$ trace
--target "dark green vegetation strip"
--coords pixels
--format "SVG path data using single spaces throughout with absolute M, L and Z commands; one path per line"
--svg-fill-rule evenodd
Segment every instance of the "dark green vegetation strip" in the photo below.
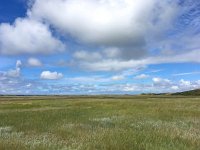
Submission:
M 147 95 L 143 96 L 53 96 L 49 97 L 45 96 L 19 97 L 4 96 L 0 97 L 0 150 L 27 150 L 31 149 L 36 150 L 58 150 L 62 149 L 99 150 L 145 150 L 198 150 L 200 146 L 200 98 L 194 96 L 190 97 L 178 96 L 150 96 Z

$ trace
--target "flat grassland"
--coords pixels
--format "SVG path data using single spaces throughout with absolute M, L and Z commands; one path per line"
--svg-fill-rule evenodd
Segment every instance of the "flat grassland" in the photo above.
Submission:
M 200 97 L 185 96 L 149 96 L 144 96 L 32 96 L 28 97 L 0 96 L 0 150 L 74 150 L 78 149 L 83 150 L 200 150 Z

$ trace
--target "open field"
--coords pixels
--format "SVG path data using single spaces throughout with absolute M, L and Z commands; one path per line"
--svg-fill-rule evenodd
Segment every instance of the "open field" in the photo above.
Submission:
M 78 149 L 83 150 L 139 150 L 200 150 L 200 97 L 166 96 L 147 96 L 99 96 L 83 97 L 57 96 L 47 97 L 43 96 L 39 97 L 9 97 L 4 96 L 0 97 L 0 150 L 24 150 L 28 149 L 35 150 L 74 150 Z

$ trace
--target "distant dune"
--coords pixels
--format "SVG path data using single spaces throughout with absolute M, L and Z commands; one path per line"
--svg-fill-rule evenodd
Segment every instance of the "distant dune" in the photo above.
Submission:
M 200 89 L 197 89 L 188 91 L 173 93 L 172 95 L 181 95 L 188 96 L 186 95 L 191 96 L 200 96 Z

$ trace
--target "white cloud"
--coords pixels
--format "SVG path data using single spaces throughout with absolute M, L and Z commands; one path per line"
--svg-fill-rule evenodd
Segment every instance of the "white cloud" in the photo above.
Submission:
M 134 78 L 137 79 L 145 79 L 149 77 L 150 76 L 145 74 L 142 74 L 138 75 Z
M 137 91 L 137 86 L 133 85 L 130 85 L 128 84 L 124 86 L 123 87 L 121 91 L 128 92 L 132 92 Z
M 198 85 L 200 85 L 200 80 L 197 80 L 196 83 Z
M 168 80 L 170 79 L 166 79 L 155 77 L 152 79 L 154 86 L 167 86 L 172 84 L 172 81 Z
M 21 60 L 17 60 L 16 64 L 16 68 L 17 68 L 21 67 L 22 63 Z
M 200 63 L 199 34 L 193 35 L 199 28 L 199 17 L 190 18 L 180 18 L 173 22 L 175 18 L 179 15 L 179 12 L 187 10 L 186 5 L 180 10 L 177 4 L 178 0 L 170 0 L 166 1 L 158 0 L 148 0 L 144 1 L 138 0 L 46 0 L 33 0 L 33 5 L 28 9 L 27 17 L 23 18 L 17 18 L 13 24 L 5 23 L 0 23 L 0 54 L 12 55 L 19 54 L 46 54 L 64 51 L 65 45 L 53 34 L 72 40 L 70 36 L 74 37 L 73 42 L 78 43 L 76 47 L 88 48 L 84 50 L 70 52 L 69 59 L 76 59 L 62 62 L 63 65 L 73 67 L 76 65 L 88 71 L 119 71 L 128 69 L 132 71 L 118 73 L 114 76 L 99 76 L 73 77 L 65 79 L 72 83 L 82 83 L 86 84 L 90 83 L 94 85 L 88 88 L 87 85 L 79 87 L 79 85 L 74 86 L 69 84 L 68 88 L 75 90 L 106 91 L 122 91 L 126 92 L 141 91 L 178 91 L 187 90 L 200 87 L 200 81 L 185 81 L 187 80 L 174 81 L 162 78 L 153 78 L 151 83 L 145 85 L 137 84 L 118 85 L 116 84 L 99 87 L 94 84 L 99 83 L 109 84 L 119 80 L 128 79 L 133 76 L 134 72 L 143 69 L 148 65 L 168 63 L 180 63 L 191 62 Z M 22 62 L 18 61 L 15 68 L 0 74 L 0 80 L 8 82 L 0 82 L 0 92 L 5 86 L 14 85 L 21 87 L 18 81 L 21 78 L 12 78 L 15 77 L 20 77 Z M 41 79 L 59 79 L 63 77 L 63 73 L 45 71 L 40 74 Z M 37 58 L 29 58 L 27 63 L 31 66 L 41 66 L 42 64 Z M 174 76 L 188 75 L 193 74 L 198 74 L 198 72 L 184 73 L 174 74 Z M 197 28 L 193 30 L 189 20 L 192 18 Z M 150 76 L 142 74 L 135 77 L 137 79 L 143 79 Z M 169 30 L 168 29 L 178 22 L 182 22 L 183 26 L 174 27 Z M 22 85 L 27 88 L 36 85 L 30 82 Z M 186 20 L 191 29 L 185 29 L 184 23 L 182 19 Z M 47 87 L 43 87 L 43 90 L 47 90 Z M 9 86 L 10 90 L 15 87 Z M 50 30 L 52 26 L 54 31 Z M 56 88 L 59 90 L 59 84 Z M 179 28 L 184 27 L 180 31 Z M 167 34 L 163 33 L 167 30 Z M 155 54 L 153 49 L 156 49 Z
M 193 62 L 200 63 L 199 54 L 200 56 L 200 50 L 196 49 L 198 50 L 193 50 L 179 54 L 174 55 L 170 56 L 157 56 L 147 57 L 142 59 L 136 60 L 127 60 L 111 59 L 105 58 L 100 60 L 94 61 L 96 62 L 91 63 L 87 61 L 81 61 L 79 65 L 84 69 L 94 71 L 117 71 L 121 70 L 130 69 L 143 68 L 148 65 L 162 64 L 167 63 L 180 63 Z
M 180 80 L 180 85 L 183 86 L 187 87 L 191 85 L 191 82 L 189 81 L 187 81 L 183 79 Z
M 22 64 L 21 60 L 17 60 L 16 65 L 16 69 L 8 70 L 10 71 L 6 72 L 6 76 L 11 77 L 15 77 L 13 78 L 20 77 L 21 72 L 21 68 L 20 68 Z
M 196 72 L 186 72 L 182 73 L 172 74 L 172 76 L 182 76 L 189 75 L 200 74 L 200 72 L 198 71 L 194 71 Z
M 4 23 L 0 24 L 0 53 L 3 54 L 12 55 L 25 53 L 32 54 L 40 53 L 47 54 L 55 52 L 63 51 L 65 48 L 64 44 L 60 41 L 58 39 L 54 38 L 48 26 L 42 23 L 29 18 L 17 18 L 13 24 Z
M 82 67 L 84 69 L 94 71 L 117 71 L 133 68 L 133 69 L 142 68 L 146 65 L 146 63 L 142 61 L 138 60 L 123 61 L 112 59 L 102 59 L 101 61 L 97 61 L 92 63 L 88 62 L 81 62 L 80 67 Z
M 158 26 L 162 29 L 163 25 L 168 26 L 174 15 L 176 15 L 177 7 L 174 2 L 170 2 L 155 0 L 147 0 L 143 2 L 139 0 L 131 1 L 133 0 L 88 0 L 84 1 L 80 0 L 69 0 L 65 1 L 61 0 L 36 0 L 29 14 L 30 15 L 35 17 L 44 18 L 52 24 L 66 32 L 82 40 L 82 41 L 98 43 L 103 45 L 107 44 L 111 45 L 126 44 L 126 45 L 134 42 L 137 43 L 137 41 L 143 40 L 143 36 L 147 31 L 155 29 L 159 29 Z M 153 21 L 157 18 L 157 22 Z
M 41 61 L 39 59 L 33 58 L 29 58 L 28 61 L 28 65 L 35 67 L 38 67 L 43 65 Z
M 47 71 L 43 71 L 40 76 L 41 79 L 45 79 L 54 80 L 59 79 L 63 77 L 63 74 L 61 73 Z
M 27 87 L 31 87 L 32 85 L 33 84 L 29 83 L 25 86 Z
M 20 75 L 20 68 L 16 68 L 15 70 L 10 70 L 7 72 L 7 76 L 12 77 L 19 77 Z
M 200 88 L 200 85 L 197 79 L 197 81 L 190 81 L 182 79 L 179 81 L 173 81 L 168 79 L 158 78 L 153 78 L 152 81 L 153 79 L 152 91 L 157 92 L 173 92 L 184 91 Z
M 99 76 L 95 75 L 97 76 L 85 76 L 73 77 L 69 78 L 69 77 L 64 79 L 67 80 L 65 81 L 72 83 L 82 83 L 86 84 L 90 83 L 94 84 L 97 83 L 103 83 L 110 82 L 111 80 L 111 78 L 103 76 Z
M 147 55 L 147 49 L 146 47 L 149 39 L 152 43 L 153 39 L 157 42 L 157 37 L 170 28 L 173 20 L 177 17 L 179 13 L 179 9 L 176 1 L 171 1 L 149 0 L 144 1 L 138 0 L 76 0 L 35 0 L 35 1 L 29 11 L 28 14 L 31 18 L 35 18 L 39 20 L 42 20 L 50 24 L 63 34 L 65 33 L 66 36 L 72 36 L 77 41 L 81 43 L 86 43 L 92 44 L 96 46 L 102 46 L 107 48 L 114 47 L 120 50 L 110 50 L 111 53 L 109 55 L 105 53 L 109 59 L 110 58 L 116 57 L 129 60 L 134 58 L 135 59 L 140 58 Z
M 111 58 L 116 58 L 120 57 L 121 54 L 121 50 L 119 48 L 115 47 L 110 47 L 112 48 L 107 48 L 103 50 L 103 53 L 106 57 Z
M 176 91 L 180 89 L 179 88 L 178 86 L 172 86 L 171 89 Z
M 153 82 L 154 83 L 154 81 L 158 83 L 165 82 L 167 82 L 167 84 L 158 84 L 147 83 L 143 84 L 139 83 L 132 83 L 126 84 L 122 83 L 110 84 L 114 82 L 109 77 L 105 76 L 91 76 L 83 77 L 65 78 L 64 80 L 69 81 L 64 83 L 67 83 L 65 84 L 53 84 L 57 81 L 53 82 L 47 82 L 49 83 L 33 80 L 29 80 L 29 81 L 21 79 L 22 78 L 10 78 L 4 74 L 0 73 L 0 94 L 23 94 L 27 92 L 31 94 L 39 94 L 37 93 L 44 94 L 83 94 L 87 93 L 94 94 L 112 94 L 110 93 L 117 94 L 124 94 L 147 93 L 162 93 L 175 92 L 191 90 L 193 89 L 200 88 L 200 84 L 199 80 L 195 81 L 188 81 L 190 82 L 190 86 L 185 86 L 181 85 L 180 81 L 170 81 L 170 84 L 168 80 L 168 79 L 159 78 L 155 78 Z M 104 82 L 104 84 L 101 83 Z M 186 81 L 185 79 L 184 82 Z
M 152 70 L 147 73 L 157 73 L 163 71 L 163 69 L 155 69 L 157 70 Z
M 90 61 L 88 62 L 93 61 L 97 61 L 101 59 L 102 57 L 100 53 L 96 52 L 91 52 L 80 50 L 82 51 L 76 51 L 73 56 L 75 57 L 73 58 L 75 58 L 82 61 Z
M 111 79 L 115 81 L 123 80 L 125 77 L 122 75 L 114 75 L 116 76 L 112 76 Z

